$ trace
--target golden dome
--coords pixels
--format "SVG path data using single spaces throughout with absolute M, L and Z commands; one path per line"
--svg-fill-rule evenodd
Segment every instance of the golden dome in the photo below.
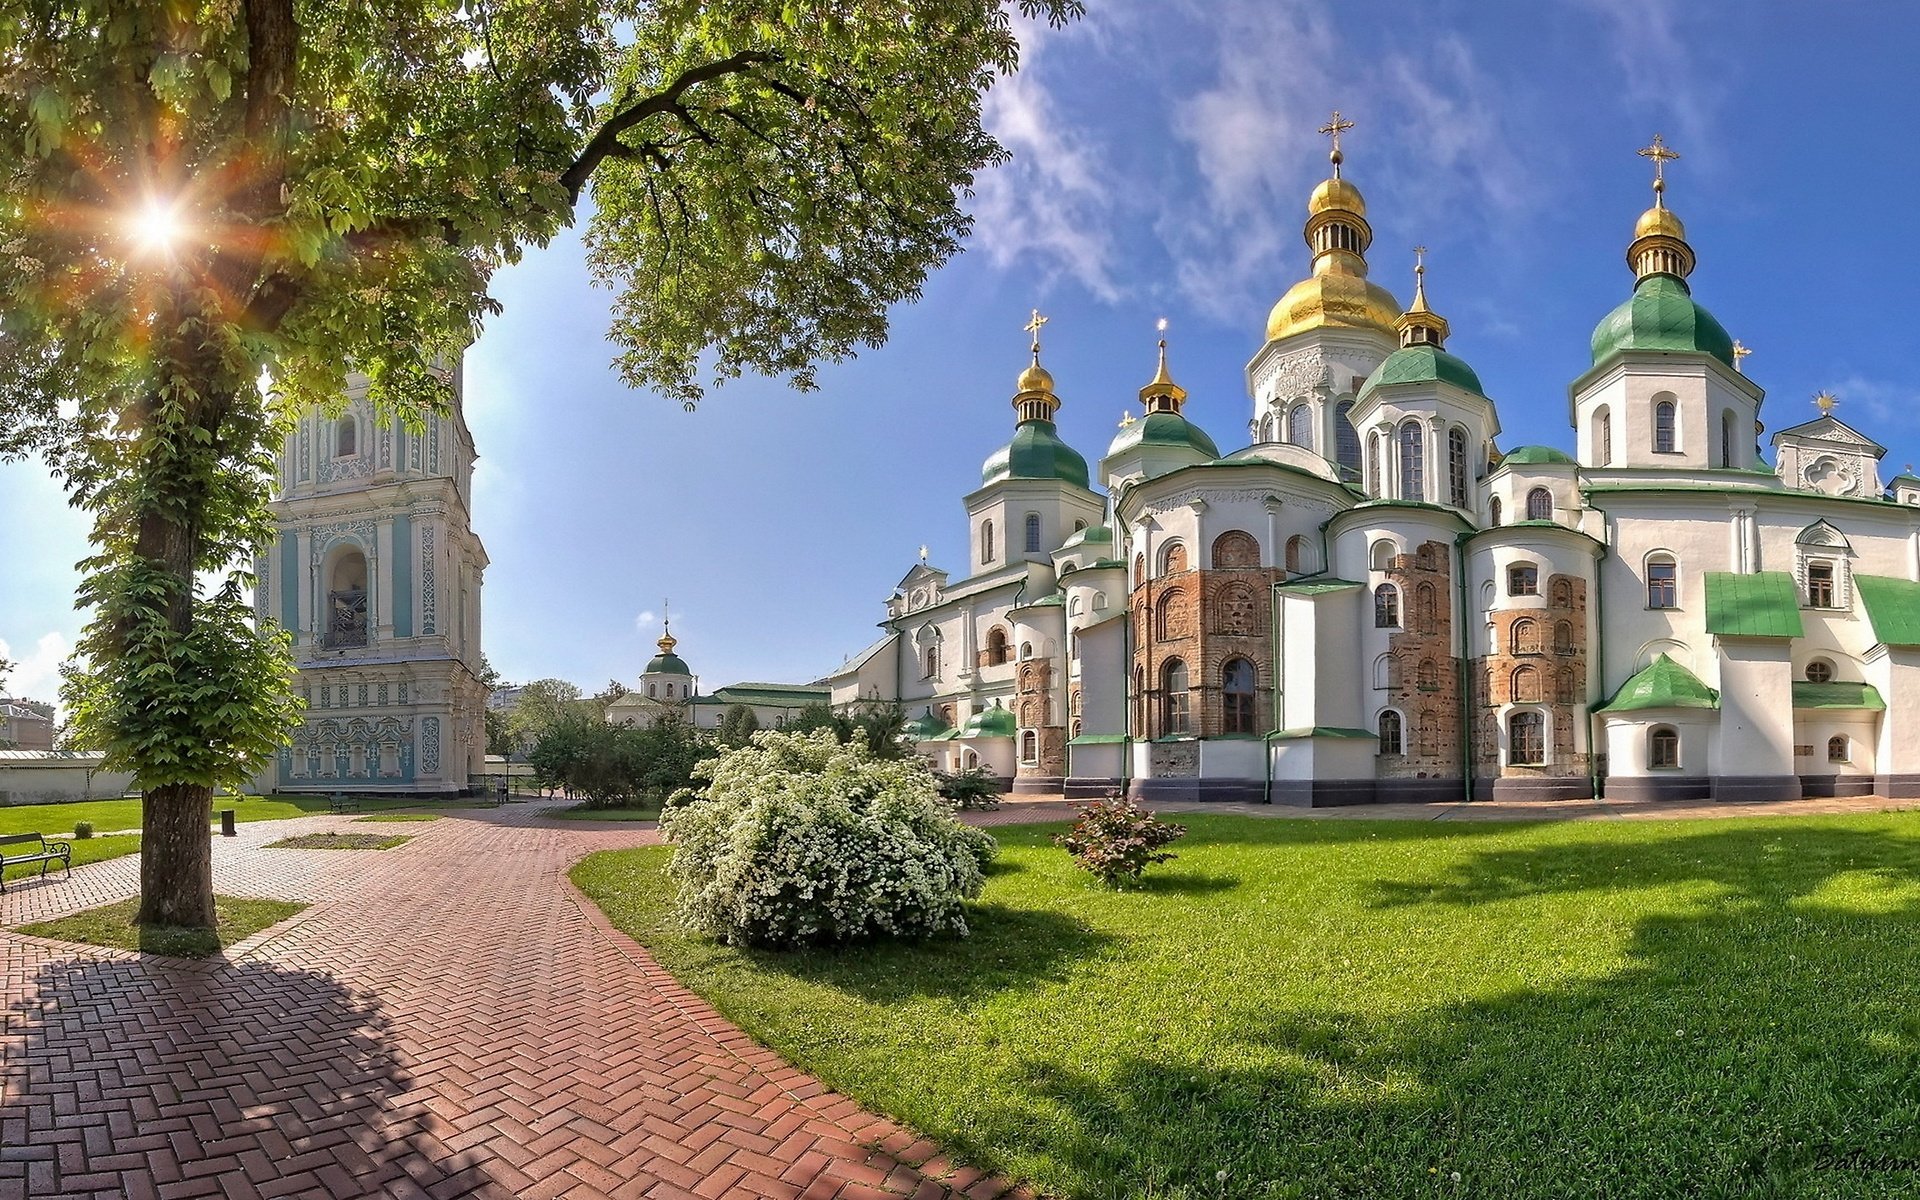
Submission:
M 1339 273 L 1315 274 L 1295 284 L 1270 311 L 1265 334 L 1269 342 L 1320 327 L 1366 329 L 1392 338 L 1402 309 L 1395 297 L 1385 288 L 1358 275 Z
M 1050 373 L 1036 361 L 1022 372 L 1017 383 L 1017 391 L 1022 393 L 1031 392 L 1052 392 L 1054 388 L 1054 380 Z
M 1366 211 L 1365 201 L 1357 187 L 1342 178 L 1334 177 L 1321 182 L 1310 195 L 1308 206 L 1309 216 L 1330 210 L 1337 209 L 1364 216 Z
M 1685 232 L 1683 224 L 1673 212 L 1662 205 L 1656 204 L 1641 215 L 1635 226 L 1635 239 L 1658 234 L 1684 240 Z

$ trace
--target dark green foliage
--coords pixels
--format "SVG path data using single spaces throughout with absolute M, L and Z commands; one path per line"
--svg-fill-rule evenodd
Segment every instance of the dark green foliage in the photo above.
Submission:
M 1001 851 L 961 943 L 871 946 L 856 953 L 764 953 L 719 946 L 677 927 L 665 848 L 593 856 L 574 878 L 667 969 L 753 1036 L 842 1092 L 947 1146 L 1075 1200 L 1484 1196 L 1515 1200 L 1910 1196 L 1920 1171 L 1920 813 L 1819 818 L 1480 824 L 1191 816 L 1179 862 L 1125 891 L 1094 890 L 1050 841 L 1059 826 L 996 829 Z
M 831 729 L 842 744 L 851 744 L 857 741 L 876 757 L 882 759 L 901 759 L 910 753 L 901 740 L 906 722 L 904 711 L 898 702 L 867 700 L 857 702 L 845 709 L 837 710 L 825 702 L 814 702 L 805 706 L 781 728 L 788 731 L 805 733 L 820 729 Z
M 1126 879 L 1138 881 L 1147 865 L 1171 861 L 1177 856 L 1163 848 L 1186 834 L 1185 826 L 1164 822 L 1117 791 L 1110 791 L 1104 799 L 1083 806 L 1073 827 L 1054 841 L 1068 851 L 1077 864 L 1111 887 Z
M 553 724 L 527 756 L 540 785 L 582 797 L 589 807 L 621 807 L 645 801 L 657 805 L 669 792 L 688 786 L 694 766 L 713 751 L 708 739 L 687 723 L 667 717 L 646 728 L 612 724 L 573 712 Z
M 90 821 L 75 821 L 73 829 L 73 836 L 75 840 L 86 840 L 94 837 L 94 827 Z
M 265 849 L 322 850 L 387 850 L 403 844 L 412 839 L 407 835 L 387 836 L 372 834 L 338 833 L 320 832 L 294 836 L 267 843 Z
M 724 711 L 717 730 L 718 740 L 725 746 L 735 748 L 745 745 L 760 728 L 758 717 L 752 707 L 742 704 L 732 704 Z
M 960 809 L 998 809 L 1000 802 L 998 780 L 983 767 L 976 766 L 953 772 L 934 772 L 938 789 L 942 797 L 952 802 Z

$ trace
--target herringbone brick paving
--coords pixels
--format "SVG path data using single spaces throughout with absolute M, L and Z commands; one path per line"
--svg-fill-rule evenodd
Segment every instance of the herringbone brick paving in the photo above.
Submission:
M 243 826 L 237 839 L 216 839 L 216 886 L 223 892 L 311 901 L 309 910 L 208 962 L 189 963 L 0 934 L 0 977 L 7 998 L 0 1042 L 0 1196 L 91 1197 L 618 1197 L 804 1197 L 808 1200 L 1021 1195 L 828 1089 L 756 1044 L 684 989 L 570 888 L 564 873 L 586 851 L 656 841 L 648 830 L 559 827 L 518 805 L 388 828 L 416 839 L 386 852 L 266 850 L 263 844 L 297 832 L 345 828 L 346 818 L 320 817 Z M 21 885 L 0 899 L 0 925 L 14 925 L 130 896 L 137 890 L 137 858 L 80 867 L 69 882 Z

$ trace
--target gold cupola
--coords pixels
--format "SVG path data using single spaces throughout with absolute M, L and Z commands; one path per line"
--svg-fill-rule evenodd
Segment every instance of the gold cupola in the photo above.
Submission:
M 1636 222 L 1634 239 L 1627 250 L 1627 262 L 1640 280 L 1656 274 L 1670 275 L 1683 280 L 1693 271 L 1696 261 L 1695 253 L 1687 242 L 1683 222 L 1665 206 L 1664 164 L 1679 157 L 1678 153 L 1665 145 L 1662 135 L 1655 133 L 1651 145 L 1638 151 L 1641 156 L 1651 159 L 1655 164 L 1654 203 Z
M 1424 290 L 1424 256 L 1427 247 L 1417 245 L 1415 249 L 1416 261 L 1415 271 L 1416 289 L 1411 306 L 1396 319 L 1395 328 L 1400 336 L 1400 344 L 1403 348 L 1423 345 L 1442 349 L 1451 329 L 1446 319 L 1430 308 Z
M 1341 175 L 1344 156 L 1339 144 L 1340 134 L 1354 125 L 1335 112 L 1331 121 L 1318 130 L 1331 138 L 1331 177 L 1319 184 L 1310 195 L 1303 236 L 1312 254 L 1310 276 L 1294 285 L 1271 310 L 1266 329 L 1267 340 L 1272 341 L 1322 327 L 1365 329 L 1391 336 L 1401 308 L 1389 291 L 1367 279 L 1366 251 L 1373 236 L 1360 190 Z
M 1158 369 L 1153 379 L 1138 392 L 1146 414 L 1163 413 L 1180 414 L 1188 393 L 1171 379 L 1167 361 L 1167 343 L 1164 337 L 1158 340 Z
M 1060 401 L 1055 393 L 1053 376 L 1040 365 L 1040 329 L 1050 320 L 1034 309 L 1026 328 L 1032 335 L 1030 350 L 1032 362 L 1018 377 L 1015 396 L 1012 401 L 1020 422 L 1035 421 L 1051 421 L 1060 406 Z

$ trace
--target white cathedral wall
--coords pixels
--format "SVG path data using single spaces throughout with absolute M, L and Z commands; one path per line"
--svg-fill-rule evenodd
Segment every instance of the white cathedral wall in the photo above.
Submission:
M 1606 748 L 1608 778 L 1685 777 L 1701 778 L 1710 774 L 1715 757 L 1713 744 L 1717 725 L 1717 714 L 1711 710 L 1684 709 L 1668 711 L 1645 710 L 1601 717 L 1601 740 Z M 1679 737 L 1680 760 L 1677 768 L 1655 770 L 1649 766 L 1649 739 L 1653 730 L 1662 726 L 1672 728 Z
M 1920 775 L 1920 648 L 1880 647 L 1867 657 L 1862 670 L 1863 679 L 1877 688 L 1887 706 L 1879 721 L 1874 744 L 1874 759 L 1878 773 L 1893 775 Z
M 1775 777 L 1797 774 L 1793 752 L 1794 718 L 1791 694 L 1791 661 L 1788 643 L 1781 639 L 1747 638 L 1717 638 L 1721 698 L 1720 721 L 1712 773 L 1723 777 Z

